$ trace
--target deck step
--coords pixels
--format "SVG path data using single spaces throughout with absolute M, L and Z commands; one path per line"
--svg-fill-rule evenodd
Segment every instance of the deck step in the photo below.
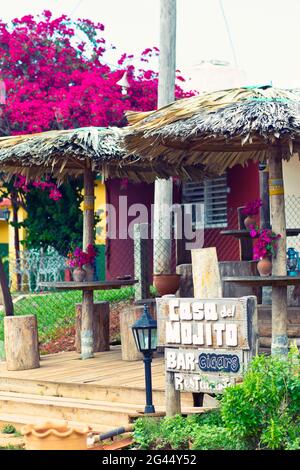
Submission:
M 90 400 L 103 401 L 111 403 L 126 403 L 134 405 L 144 405 L 145 401 L 145 388 L 139 387 L 103 385 L 91 383 L 83 383 L 53 382 L 49 381 L 25 379 L 12 377 L 0 377 L 0 392 L 12 392 L 24 394 L 32 394 L 45 397 L 49 396 L 53 397 L 72 398 Z M 153 401 L 156 406 L 164 406 L 165 398 L 165 394 L 164 390 L 153 388 Z M 193 398 L 191 393 L 186 393 L 181 395 L 181 401 L 183 406 L 193 406 Z
M 40 396 L 32 394 L 24 394 L 12 392 L 0 392 L 0 421 L 12 424 L 18 423 L 21 424 L 28 423 L 33 424 L 47 420 L 65 420 L 72 422 L 91 425 L 96 430 L 100 432 L 117 427 L 127 425 L 132 415 L 135 416 L 144 411 L 144 405 L 136 405 L 128 403 L 110 403 L 106 401 L 46 396 Z M 201 410 L 191 407 L 184 407 L 182 411 L 188 413 L 198 412 Z M 164 407 L 160 406 L 156 406 L 156 410 L 159 414 L 164 412 Z
M 43 396 L 28 394 L 22 394 L 11 392 L 0 392 L 0 420 L 2 412 L 6 414 L 38 416 L 42 419 L 54 419 L 75 421 L 88 424 L 92 422 L 96 424 L 107 425 L 111 427 L 126 425 L 129 421 L 129 415 L 138 411 L 142 411 L 143 407 L 125 403 L 111 403 L 103 401 L 89 400 L 59 397 Z

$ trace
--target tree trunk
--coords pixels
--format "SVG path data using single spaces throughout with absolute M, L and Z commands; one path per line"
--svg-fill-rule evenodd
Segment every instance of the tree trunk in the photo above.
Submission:
M 273 264 L 272 275 L 283 276 L 287 275 L 286 264 L 286 228 L 285 209 L 284 194 L 283 177 L 281 153 L 279 152 L 269 158 L 269 187 L 272 230 L 277 234 L 281 235 L 278 245 L 277 253 L 273 260 Z M 287 322 L 287 287 L 278 287 L 272 286 L 272 354 L 286 355 L 288 351 Z
M 8 284 L 8 282 L 4 269 L 1 256 L 0 257 L 0 284 L 2 292 L 5 311 L 6 316 L 13 316 L 14 314 L 14 309 L 11 295 L 10 290 Z

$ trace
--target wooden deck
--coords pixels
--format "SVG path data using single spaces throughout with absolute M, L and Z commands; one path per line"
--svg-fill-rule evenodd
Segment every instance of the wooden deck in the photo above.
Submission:
M 42 356 L 40 362 L 41 368 L 25 371 L 7 371 L 5 362 L 0 362 L 0 422 L 17 424 L 32 423 L 53 419 L 62 419 L 77 423 L 88 423 L 95 429 L 102 431 L 127 424 L 131 416 L 143 412 L 145 401 L 144 368 L 142 361 L 127 362 L 122 361 L 120 347 L 113 347 L 110 352 L 96 353 L 94 358 L 82 361 L 77 353 L 71 352 Z M 153 358 L 152 370 L 153 386 L 153 400 L 157 412 L 164 413 L 164 357 Z M 182 406 L 184 412 L 194 412 L 192 394 L 182 394 Z
M 86 360 L 81 360 L 79 354 L 72 352 L 67 352 L 42 356 L 41 355 L 40 368 L 27 371 L 7 371 L 5 362 L 0 362 L 0 381 L 4 378 L 11 378 L 27 380 L 44 381 L 56 383 L 77 384 L 86 384 L 140 388 L 144 389 L 144 369 L 142 361 L 126 362 L 121 360 L 121 351 L 119 347 L 113 347 L 109 352 L 96 353 L 94 358 Z M 152 367 L 153 381 L 153 389 L 164 390 L 164 372 L 163 357 L 153 359 Z

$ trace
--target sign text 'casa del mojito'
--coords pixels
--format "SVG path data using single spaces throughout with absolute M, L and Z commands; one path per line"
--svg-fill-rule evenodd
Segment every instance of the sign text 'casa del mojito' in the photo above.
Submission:
M 257 313 L 255 297 L 251 296 L 237 299 L 216 299 L 204 300 L 181 298 L 163 298 L 158 301 L 158 323 L 160 343 L 165 346 L 166 371 L 174 373 L 174 385 L 177 390 L 193 392 L 214 393 L 221 393 L 224 388 L 241 380 L 242 374 L 252 355 L 256 353 L 257 338 L 256 333 Z

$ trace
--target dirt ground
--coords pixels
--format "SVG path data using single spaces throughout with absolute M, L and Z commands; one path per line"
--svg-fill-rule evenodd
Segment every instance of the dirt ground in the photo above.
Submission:
M 75 326 L 64 328 L 58 329 L 55 337 L 46 343 L 40 345 L 40 350 L 41 354 L 52 354 L 60 352 L 71 351 L 75 351 Z M 126 308 L 133 302 L 129 301 L 123 301 L 112 304 L 110 307 L 110 341 L 113 343 L 120 341 L 120 336 L 119 315 L 120 311 L 124 308 Z

